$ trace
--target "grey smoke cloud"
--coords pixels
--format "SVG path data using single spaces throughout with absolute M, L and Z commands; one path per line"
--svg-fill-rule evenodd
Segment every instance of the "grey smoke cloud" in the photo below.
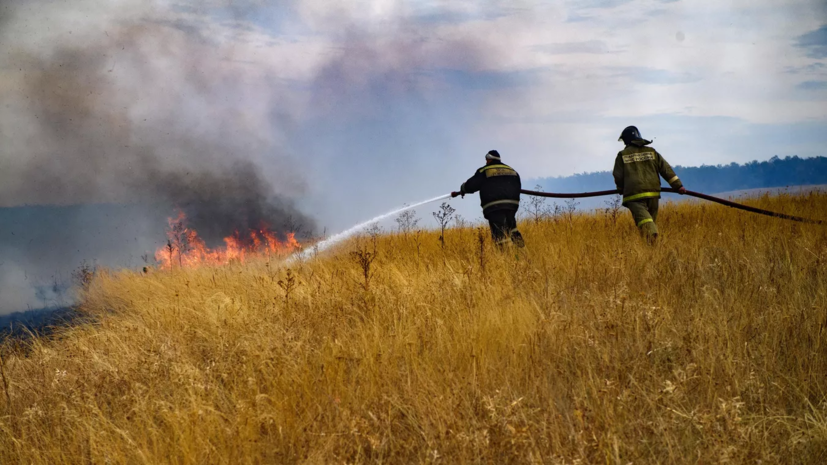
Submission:
M 434 159 L 421 154 L 451 148 L 445 134 L 461 135 L 463 122 L 479 103 L 472 95 L 455 94 L 457 114 L 444 111 L 449 102 L 427 100 L 444 88 L 441 70 L 481 70 L 494 63 L 500 52 L 483 38 L 465 34 L 448 35 L 398 11 L 378 24 L 361 24 L 349 14 L 303 17 L 337 39 L 316 50 L 317 58 L 256 55 L 254 49 L 271 47 L 278 38 L 250 36 L 251 24 L 243 22 L 268 9 L 258 2 L 208 2 L 190 7 L 176 6 L 177 11 L 135 7 L 136 2 L 123 2 L 126 13 L 111 13 L 92 33 L 64 35 L 48 47 L 15 47 L 6 69 L 18 68 L 16 90 L 0 113 L 0 124 L 15 136 L 3 138 L 8 166 L 0 192 L 5 205 L 166 200 L 197 206 L 216 197 L 204 181 L 225 175 L 218 183 L 229 198 L 238 197 L 237 206 L 197 217 L 224 217 L 227 211 L 246 211 L 254 219 L 240 222 L 253 227 L 264 212 L 306 220 L 285 197 L 314 194 L 326 204 L 330 198 L 326 188 L 310 190 L 303 180 L 309 178 L 318 185 L 341 170 L 336 168 L 343 153 L 366 159 L 366 154 L 392 150 L 392 145 L 412 127 L 421 126 L 422 134 L 404 143 L 411 157 L 404 171 L 388 172 L 380 161 L 359 171 L 369 179 L 374 172 L 389 175 L 373 183 L 394 186 L 399 175 L 417 178 Z M 353 133 L 376 132 L 337 151 L 337 131 Z M 315 61 L 303 81 L 289 76 L 298 61 Z M 280 194 L 283 200 L 269 207 L 260 201 Z M 220 20 L 208 16 L 217 9 L 230 17 Z M 313 134 L 302 140 L 300 133 L 309 129 Z M 354 185 L 364 184 L 364 179 L 353 178 Z M 101 7 L 101 1 L 81 3 Z M 340 191 L 352 187 L 343 181 Z M 252 193 L 251 185 L 265 190 Z M 247 209 L 251 201 L 261 207 Z
M 106 32 L 106 39 L 95 42 L 59 43 L 49 51 L 13 49 L 4 68 L 18 67 L 16 90 L 0 109 L 0 125 L 8 129 L 1 134 L 3 170 L 0 196 L 5 207 L 26 204 L 67 205 L 89 203 L 160 203 L 181 207 L 190 214 L 193 226 L 202 229 L 213 240 L 239 230 L 268 226 L 281 228 L 286 217 L 312 231 L 312 220 L 297 209 L 287 195 L 300 194 L 304 188 L 298 169 L 288 157 L 279 155 L 280 148 L 266 133 L 266 115 L 248 115 L 243 107 L 227 103 L 243 93 L 244 77 L 211 56 L 215 49 L 190 39 L 177 29 L 151 23 L 117 25 Z M 267 158 L 279 165 L 278 175 L 266 178 L 257 166 Z

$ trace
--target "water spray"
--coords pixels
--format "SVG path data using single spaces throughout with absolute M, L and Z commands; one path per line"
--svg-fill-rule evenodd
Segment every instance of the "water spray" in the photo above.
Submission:
M 406 211 L 424 205 L 442 200 L 448 200 L 453 194 L 446 194 L 434 198 L 398 208 L 358 224 L 342 232 L 338 233 L 293 256 L 288 258 L 288 262 L 298 259 L 303 259 L 307 258 L 312 254 L 324 251 L 337 244 L 350 238 L 361 231 L 378 222 Z

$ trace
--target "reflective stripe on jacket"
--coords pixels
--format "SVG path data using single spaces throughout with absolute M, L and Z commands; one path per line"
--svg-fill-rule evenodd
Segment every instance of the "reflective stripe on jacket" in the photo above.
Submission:
M 650 198 L 660 198 L 661 186 L 660 179 L 661 175 L 673 188 L 679 188 L 683 186 L 681 181 L 667 161 L 653 148 L 645 146 L 628 145 L 625 149 L 618 153 L 615 163 L 613 174 L 616 186 L 623 196 L 623 203 Z
M 483 215 L 487 218 L 488 213 L 500 210 L 518 210 L 520 197 L 521 183 L 519 175 L 514 169 L 507 165 L 500 163 L 486 165 L 481 168 L 461 186 L 460 192 L 464 194 L 471 194 L 479 191 Z

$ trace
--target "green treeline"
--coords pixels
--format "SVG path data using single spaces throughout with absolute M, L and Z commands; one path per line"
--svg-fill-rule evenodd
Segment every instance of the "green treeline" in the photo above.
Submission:
M 689 167 L 676 166 L 675 170 L 688 189 L 712 194 L 716 193 L 748 189 L 827 184 L 827 157 L 801 158 L 797 156 L 790 156 L 783 158 L 776 157 L 764 162 L 753 161 L 743 164 L 732 163 L 728 165 Z M 564 177 L 540 178 L 533 184 L 524 183 L 524 188 L 533 188 L 536 183 L 549 192 L 580 192 L 613 189 L 614 183 L 610 171 L 593 172 Z

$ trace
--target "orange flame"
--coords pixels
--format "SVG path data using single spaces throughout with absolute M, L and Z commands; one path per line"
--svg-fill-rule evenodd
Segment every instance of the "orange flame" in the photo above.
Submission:
M 167 244 L 158 248 L 155 254 L 155 258 L 161 268 L 168 269 L 176 266 L 185 267 L 196 267 L 206 265 L 223 265 L 234 261 L 242 262 L 249 258 L 258 256 L 283 255 L 293 252 L 301 247 L 293 233 L 288 233 L 285 240 L 278 239 L 274 233 L 265 228 L 260 230 L 252 230 L 244 237 L 238 231 L 233 235 L 224 238 L 225 246 L 217 248 L 209 248 L 194 229 L 188 227 L 186 223 L 187 219 L 183 212 L 179 212 L 177 217 L 168 219 Z

